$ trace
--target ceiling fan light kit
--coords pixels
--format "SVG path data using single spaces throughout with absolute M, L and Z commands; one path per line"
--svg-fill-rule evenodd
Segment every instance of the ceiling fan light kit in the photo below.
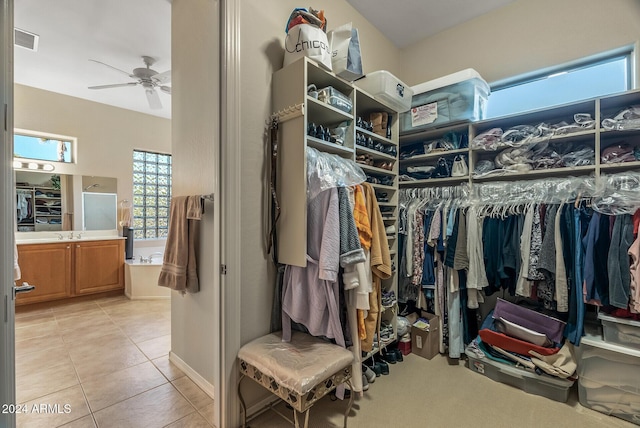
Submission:
M 148 56 L 141 56 L 146 67 L 141 67 L 133 69 L 132 74 L 105 63 L 95 60 L 90 61 L 103 65 L 122 73 L 133 79 L 137 79 L 137 81 L 124 83 L 90 86 L 89 89 L 105 89 L 141 85 L 144 89 L 150 109 L 162 109 L 162 104 L 156 88 L 167 94 L 171 95 L 171 87 L 164 84 L 171 82 L 171 70 L 160 73 L 150 68 L 156 62 L 155 58 Z

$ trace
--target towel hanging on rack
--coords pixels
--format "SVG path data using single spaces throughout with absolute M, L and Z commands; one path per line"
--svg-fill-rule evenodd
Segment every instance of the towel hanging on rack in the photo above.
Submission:
M 199 291 L 199 282 L 197 272 L 197 255 L 196 250 L 198 246 L 200 221 L 202 213 L 203 201 L 201 195 L 195 196 L 186 196 L 172 197 L 170 211 L 169 230 L 164 253 L 163 263 L 158 281 L 158 285 L 178 291 L 182 294 L 186 292 L 192 294 Z

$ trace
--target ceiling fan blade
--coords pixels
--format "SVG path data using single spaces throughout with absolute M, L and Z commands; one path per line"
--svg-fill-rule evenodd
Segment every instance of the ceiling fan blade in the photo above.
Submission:
M 105 85 L 91 86 L 87 88 L 89 89 L 100 89 L 115 88 L 120 87 L 135 86 L 139 83 L 135 82 L 128 82 L 130 83 L 114 84 Z
M 162 104 L 158 93 L 152 88 L 145 88 L 145 91 L 149 105 L 151 109 L 160 109 L 162 108 Z
M 101 64 L 105 66 L 115 70 L 128 76 L 134 78 L 136 78 L 136 76 L 135 76 L 130 73 L 100 61 L 99 61 L 91 59 L 90 60 L 88 60 L 96 63 Z
M 170 95 L 171 93 L 171 87 L 167 86 L 160 86 L 161 91 Z
M 158 83 L 161 84 L 169 83 L 171 80 L 171 70 L 164 71 L 166 72 L 156 74 L 152 76 L 152 79 Z

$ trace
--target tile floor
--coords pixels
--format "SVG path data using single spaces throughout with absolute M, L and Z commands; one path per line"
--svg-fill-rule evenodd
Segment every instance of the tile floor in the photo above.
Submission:
M 17 420 L 18 428 L 104 428 L 113 427 L 150 428 L 179 427 L 198 428 L 213 427 L 213 400 L 169 361 L 170 341 L 170 300 L 131 301 L 123 296 L 106 298 L 25 312 L 21 310 L 16 316 L 16 368 L 17 402 L 32 410 L 34 404 L 58 405 L 59 412 L 19 414 Z M 64 405 L 69 405 L 71 412 L 65 412 Z

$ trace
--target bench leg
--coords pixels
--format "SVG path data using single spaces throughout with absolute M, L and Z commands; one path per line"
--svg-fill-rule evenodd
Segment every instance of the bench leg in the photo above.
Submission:
M 301 428 L 300 426 L 300 422 L 298 416 L 298 411 L 295 409 L 293 409 L 294 417 L 294 427 L 297 428 Z M 304 423 L 304 428 L 308 428 L 309 417 L 310 409 L 312 408 L 308 408 L 304 413 L 305 414 Z
M 346 381 L 346 382 L 349 387 L 351 391 L 349 401 L 344 417 L 344 428 L 347 428 L 347 419 L 350 412 L 351 411 L 354 400 L 355 392 L 354 394 L 353 386 L 350 379 Z
M 241 392 L 241 383 L 245 376 L 246 375 L 242 374 L 239 379 L 238 382 L 238 395 L 242 411 L 242 428 L 246 428 L 247 412 L 247 410 L 246 405 Z

